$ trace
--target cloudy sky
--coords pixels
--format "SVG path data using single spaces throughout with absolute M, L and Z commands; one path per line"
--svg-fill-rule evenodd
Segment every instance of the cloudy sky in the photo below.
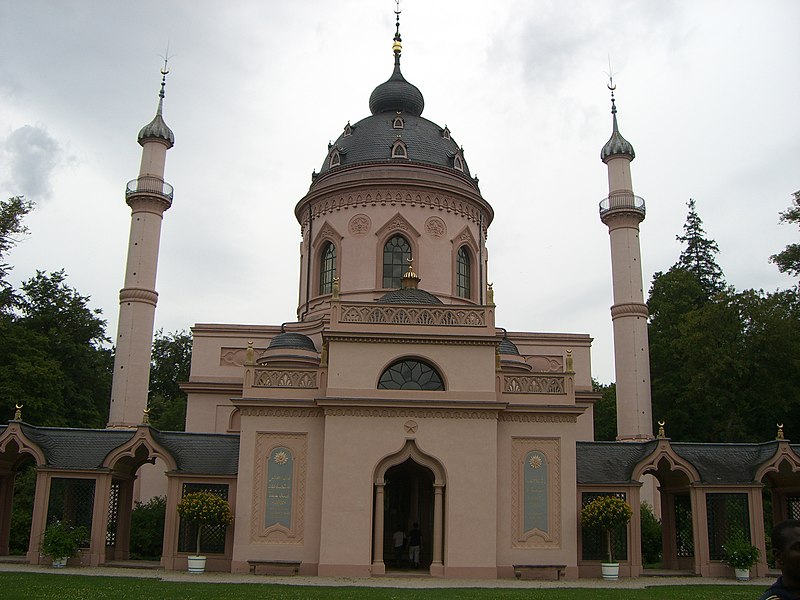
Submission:
M 772 290 L 793 284 L 766 259 L 797 238 L 797 230 L 777 222 L 800 183 L 800 4 L 796 0 L 724 1 L 405 0 L 402 4 L 403 72 L 425 94 L 425 117 L 452 130 L 497 217 L 489 230 L 490 281 L 494 282 L 499 324 L 511 330 L 583 332 L 594 336 L 593 373 L 600 381 L 613 381 L 610 270 L 607 228 L 598 219 L 597 204 L 607 193 L 606 169 L 598 158 L 611 126 L 606 75 L 610 55 L 615 76 L 621 133 L 635 146 L 634 189 L 648 204 L 641 237 L 645 281 L 675 263 L 688 198 L 695 198 L 707 232 L 720 245 L 719 261 L 731 285 Z M 122 284 L 130 214 L 124 200 L 125 183 L 138 174 L 140 151 L 135 135 L 155 114 L 162 56 L 168 44 L 171 58 L 164 114 L 177 139 L 168 155 L 166 179 L 176 187 L 174 205 L 165 215 L 159 264 L 157 326 L 172 331 L 200 322 L 279 323 L 296 318 L 300 231 L 292 211 L 345 123 L 367 117 L 369 92 L 391 74 L 394 1 L 360 0 L 281 2 L 0 0 L 0 195 L 25 195 L 38 205 L 27 221 L 31 234 L 10 256 L 17 282 L 40 270 L 66 269 L 71 284 L 105 312 L 111 338 L 116 329 L 118 291 Z

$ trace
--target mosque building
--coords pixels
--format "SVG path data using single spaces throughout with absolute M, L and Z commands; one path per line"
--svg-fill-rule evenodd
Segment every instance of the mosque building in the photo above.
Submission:
M 755 573 L 766 574 L 762 488 L 771 489 L 775 519 L 800 513 L 800 450 L 782 438 L 763 444 L 678 444 L 652 429 L 647 328 L 639 245 L 639 226 L 646 214 L 644 201 L 633 193 L 631 169 L 635 149 L 620 133 L 612 89 L 612 134 L 600 153 L 608 172 L 609 192 L 599 209 L 610 236 L 618 423 L 618 442 L 594 442 L 590 335 L 507 331 L 499 325 L 488 269 L 487 234 L 495 215 L 451 130 L 423 118 L 424 96 L 401 72 L 402 44 L 398 12 L 391 77 L 371 91 L 368 117 L 345 124 L 294 210 L 302 236 L 297 320 L 279 325 L 195 324 L 185 431 L 164 433 L 147 425 L 147 396 L 161 221 L 173 202 L 173 187 L 165 181 L 166 155 L 176 138 L 164 120 L 165 69 L 155 118 L 138 133 L 143 152 L 139 174 L 126 188 L 131 224 L 108 427 L 102 430 L 47 428 L 25 423 L 20 412 L 0 430 L 0 555 L 7 554 L 14 475 L 22 462 L 35 461 L 38 475 L 28 563 L 46 562 L 37 543 L 50 519 L 60 518 L 87 525 L 92 535 L 77 561 L 95 566 L 128 559 L 132 500 L 155 481 L 167 498 L 162 567 L 183 570 L 193 549 L 190 528 L 177 517 L 176 506 L 184 494 L 205 489 L 228 500 L 235 514 L 232 526 L 209 529 L 204 538 L 208 570 L 364 577 L 383 575 L 398 567 L 391 538 L 395 531 L 421 530 L 421 567 L 433 576 L 451 578 L 576 577 L 600 575 L 603 541 L 580 527 L 580 507 L 601 494 L 622 497 L 635 509 L 632 521 L 614 542 L 624 576 L 642 575 L 639 505 L 649 481 L 655 481 L 663 519 L 664 568 L 707 576 L 727 574 L 720 547 L 734 531 L 744 532 L 762 552 Z

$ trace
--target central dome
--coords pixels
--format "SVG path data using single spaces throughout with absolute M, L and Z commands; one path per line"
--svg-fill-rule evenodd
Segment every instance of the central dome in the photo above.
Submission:
M 424 108 L 424 98 L 419 89 L 404 78 L 400 70 L 399 56 L 397 56 L 392 76 L 385 82 L 377 86 L 373 91 L 369 100 L 370 111 L 374 115 L 384 112 L 403 112 L 416 116 L 420 116 Z

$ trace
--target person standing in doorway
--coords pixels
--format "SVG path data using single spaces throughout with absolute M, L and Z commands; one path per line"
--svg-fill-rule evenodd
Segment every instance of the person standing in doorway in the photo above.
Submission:
M 409 533 L 408 540 L 409 538 L 409 558 L 415 568 L 419 568 L 421 546 L 422 540 L 422 535 L 417 522 L 413 522 L 413 528 Z
M 405 534 L 401 525 L 398 525 L 397 529 L 393 535 L 393 544 L 395 559 L 395 565 L 400 566 L 402 559 L 402 554 L 403 548 L 405 544 Z

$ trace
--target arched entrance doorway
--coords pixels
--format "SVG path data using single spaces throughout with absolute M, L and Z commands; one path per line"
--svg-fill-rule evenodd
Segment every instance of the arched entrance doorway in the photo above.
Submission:
M 407 536 L 417 522 L 422 535 L 420 568 L 428 568 L 431 575 L 444 576 L 443 556 L 444 506 L 445 472 L 439 461 L 421 451 L 413 439 L 407 439 L 401 450 L 383 459 L 376 468 L 374 483 L 373 550 L 372 574 L 384 574 L 387 563 L 391 568 L 401 568 L 411 566 L 408 560 L 407 545 L 404 549 L 401 563 L 396 561 L 391 535 L 400 527 Z
M 432 471 L 409 458 L 405 462 L 390 468 L 385 474 L 384 507 L 384 546 L 383 559 L 386 566 L 396 569 L 413 567 L 408 552 L 408 542 L 409 534 L 416 524 L 421 534 L 420 559 L 419 564 L 420 568 L 429 568 L 432 561 L 432 549 L 434 510 L 434 477 Z M 406 542 L 402 551 L 397 557 L 394 546 L 394 535 L 398 530 L 404 533 Z

